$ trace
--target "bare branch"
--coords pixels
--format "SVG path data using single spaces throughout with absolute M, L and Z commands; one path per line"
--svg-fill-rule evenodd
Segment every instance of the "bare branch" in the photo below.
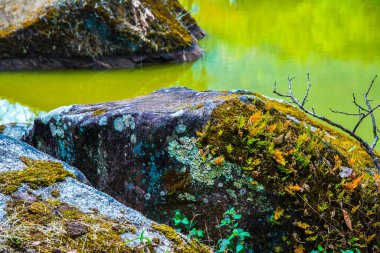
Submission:
M 379 138 L 377 134 L 377 129 L 375 117 L 369 100 L 368 99 L 368 95 L 377 77 L 377 74 L 372 81 L 367 91 L 363 96 L 369 112 L 368 113 L 370 114 L 372 122 L 372 126 L 373 130 L 374 140 L 371 146 L 371 147 L 373 150 L 377 143 Z
M 363 115 L 363 117 L 359 119 L 353 130 L 353 133 L 355 133 L 357 129 L 366 117 L 370 115 L 377 109 L 380 107 L 380 104 L 370 110 L 369 112 L 367 109 L 367 113 Z
M 338 114 L 342 114 L 350 116 L 362 116 L 365 114 L 358 112 L 360 113 L 350 113 L 339 111 L 334 110 L 330 108 L 329 108 L 331 112 Z
M 304 97 L 301 105 L 304 106 L 307 101 L 307 96 L 308 98 L 310 87 L 311 89 L 310 75 L 311 74 L 307 73 L 307 77 L 308 85 L 306 90 L 305 95 Z
M 356 100 L 355 94 L 353 92 L 353 103 L 361 110 L 368 112 L 367 109 L 366 109 L 357 103 Z
M 375 81 L 377 77 L 377 75 L 375 75 L 375 76 L 371 82 L 371 83 L 367 91 L 364 95 L 366 97 L 367 97 L 369 93 L 372 88 Z
M 327 123 L 341 130 L 357 140 L 360 144 L 366 151 L 371 158 L 375 166 L 380 173 L 380 162 L 377 155 L 374 150 L 379 140 L 378 132 L 380 135 L 380 131 L 377 127 L 376 121 L 374 115 L 374 111 L 380 107 L 380 103 L 373 108 L 370 103 L 372 101 L 368 99 L 368 95 L 372 88 L 377 76 L 375 76 L 370 85 L 366 93 L 363 95 L 365 104 L 366 104 L 367 108 L 365 108 L 357 103 L 355 95 L 353 93 L 353 102 L 358 108 L 359 113 L 348 113 L 329 109 L 333 112 L 350 116 L 359 116 L 359 119 L 352 131 L 342 125 L 335 122 L 323 116 L 316 114 L 314 108 L 311 108 L 311 111 L 304 107 L 307 99 L 311 85 L 310 77 L 308 73 L 308 85 L 305 94 L 301 103 L 298 100 L 293 94 L 292 87 L 292 82 L 293 78 L 288 77 L 288 94 L 284 94 L 277 92 L 275 82 L 274 93 L 282 97 L 290 98 L 292 102 L 298 106 L 302 111 Z M 372 128 L 374 137 L 373 141 L 371 145 L 362 138 L 355 133 L 358 128 L 366 117 L 371 116 L 372 124 Z M 364 111 L 365 113 L 361 112 Z

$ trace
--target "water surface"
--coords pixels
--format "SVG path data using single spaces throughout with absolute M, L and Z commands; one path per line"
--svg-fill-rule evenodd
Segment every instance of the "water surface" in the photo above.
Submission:
M 129 70 L 103 71 L 98 72 L 82 71 L 0 73 L 0 96 L 38 110 L 49 110 L 62 105 L 81 103 L 93 103 L 128 98 L 144 94 L 162 87 L 181 85 L 200 90 L 210 89 L 217 90 L 246 89 L 272 96 L 273 84 L 277 80 L 279 89 L 286 91 L 286 79 L 288 75 L 296 76 L 294 83 L 295 94 L 302 96 L 306 83 L 306 73 L 310 72 L 313 85 L 308 105 L 315 107 L 316 111 L 349 126 L 356 120 L 329 112 L 329 107 L 345 110 L 355 109 L 351 106 L 351 92 L 356 92 L 359 98 L 375 74 L 380 74 L 380 2 L 376 0 L 306 0 L 302 1 L 276 0 L 271 1 L 259 0 L 181 0 L 186 8 L 190 10 L 201 26 L 209 34 L 200 43 L 205 52 L 205 56 L 196 62 L 183 64 L 152 66 Z M 375 102 L 380 102 L 380 79 L 374 88 Z M 362 133 L 370 138 L 370 130 L 362 128 Z

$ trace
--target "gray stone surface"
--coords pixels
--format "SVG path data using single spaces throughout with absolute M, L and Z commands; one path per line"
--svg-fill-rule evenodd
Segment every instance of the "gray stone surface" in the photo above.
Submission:
M 182 87 L 175 87 L 156 91 L 148 95 L 132 99 L 98 104 L 68 106 L 59 108 L 36 119 L 33 128 L 25 140 L 40 150 L 78 167 L 89 179 L 96 188 L 107 193 L 158 222 L 170 223 L 176 210 L 181 210 L 190 218 L 196 215 L 203 218 L 199 221 L 201 228 L 206 222 L 210 234 L 216 241 L 219 236 L 214 228 L 220 218 L 227 209 L 234 206 L 244 217 L 240 225 L 250 231 L 260 230 L 266 241 L 271 238 L 271 225 L 266 218 L 273 214 L 275 204 L 263 187 L 252 186 L 251 180 L 238 165 L 226 162 L 219 166 L 212 155 L 201 157 L 199 148 L 196 144 L 196 132 L 201 131 L 207 123 L 214 109 L 219 105 L 230 99 L 238 99 L 247 103 L 256 96 L 246 91 L 218 92 L 214 91 L 200 92 Z
M 173 241 L 164 234 L 158 231 L 152 227 L 155 223 L 137 211 L 122 204 L 110 196 L 95 189 L 91 186 L 85 176 L 77 169 L 53 158 L 22 142 L 0 134 L 0 173 L 12 171 L 22 171 L 26 166 L 20 159 L 20 157 L 27 157 L 32 160 L 43 160 L 60 162 L 65 169 L 73 173 L 77 179 L 67 177 L 64 181 L 56 183 L 50 186 L 33 189 L 27 184 L 22 185 L 10 196 L 0 193 L 0 250 L 5 250 L 1 252 L 18 252 L 13 248 L 9 248 L 4 232 L 12 225 L 8 223 L 8 216 L 14 215 L 5 209 L 9 203 L 13 198 L 21 199 L 27 203 L 39 200 L 43 200 L 48 201 L 53 199 L 71 206 L 77 208 L 84 213 L 94 213 L 94 209 L 100 215 L 115 221 L 122 221 L 132 225 L 136 228 L 136 231 L 131 231 L 121 234 L 122 239 L 130 239 L 129 246 L 135 248 L 141 247 L 141 243 L 137 238 L 143 230 L 146 238 L 158 238 L 159 243 L 155 247 L 156 252 L 172 252 L 176 250 L 178 243 L 173 244 Z M 186 237 L 179 235 L 180 239 L 185 245 L 190 242 Z M 52 191 L 59 192 L 59 196 L 52 196 Z

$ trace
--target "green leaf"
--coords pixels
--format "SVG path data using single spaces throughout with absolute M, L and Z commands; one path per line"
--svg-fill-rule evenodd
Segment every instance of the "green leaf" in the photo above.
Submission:
M 241 219 L 242 215 L 238 214 L 234 214 L 233 217 L 235 219 Z
M 181 224 L 181 220 L 179 219 L 173 219 L 175 224 L 175 226 L 177 226 Z
M 181 216 L 181 212 L 180 211 L 176 211 L 175 214 L 175 218 L 177 219 L 181 219 L 182 217 Z
M 236 246 L 236 251 L 237 253 L 243 250 L 244 249 L 243 245 L 239 244 Z
M 228 154 L 231 154 L 233 150 L 233 148 L 231 144 L 230 144 L 226 146 L 226 150 Z
M 224 215 L 230 215 L 235 213 L 234 207 L 231 208 L 224 213 Z
M 189 224 L 189 221 L 187 217 L 186 216 L 183 220 L 182 218 L 182 224 L 187 225 Z

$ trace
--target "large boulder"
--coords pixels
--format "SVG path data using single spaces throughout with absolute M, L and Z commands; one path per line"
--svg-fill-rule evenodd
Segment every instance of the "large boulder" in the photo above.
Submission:
M 190 15 L 176 0 L 127 0 L 123 1 L 115 0 L 106 1 L 96 0 L 82 0 L 78 1 L 68 0 L 14 0 L 10 1 L 0 1 L 0 70 L 37 69 L 79 68 L 98 69 L 127 67 L 156 62 L 176 62 L 193 60 L 199 58 L 202 54 L 197 44 L 197 39 L 201 38 L 204 34 Z
M 250 232 L 252 236 L 250 245 L 258 252 L 290 252 L 316 249 L 318 245 L 335 250 L 358 247 L 363 249 L 375 250 L 379 241 L 379 176 L 371 172 L 372 162 L 358 144 L 347 137 L 310 119 L 292 106 L 252 93 L 243 91 L 217 92 L 212 91 L 200 92 L 180 87 L 157 90 L 149 95 L 129 100 L 97 104 L 68 106 L 59 108 L 36 119 L 33 128 L 25 139 L 35 147 L 79 168 L 97 188 L 138 210 L 154 220 L 171 224 L 175 211 L 179 208 L 189 219 L 196 215 L 198 226 L 206 230 L 213 240 L 219 239 L 220 230 L 214 228 L 225 211 L 232 207 L 243 216 L 239 225 Z
M 98 191 L 91 186 L 83 174 L 75 168 L 53 158 L 24 143 L 0 134 L 0 252 L 140 252 L 144 249 L 153 252 L 209 252 L 208 249 L 196 243 L 177 233 L 168 226 L 155 223 L 150 220 L 137 211 L 123 205 L 108 195 Z

